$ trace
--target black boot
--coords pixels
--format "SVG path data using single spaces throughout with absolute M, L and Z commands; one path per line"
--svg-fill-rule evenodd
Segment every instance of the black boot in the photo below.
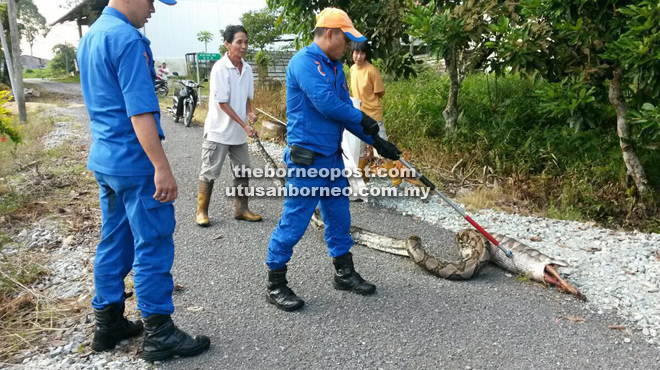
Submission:
M 171 319 L 170 315 L 155 314 L 143 319 L 145 324 L 145 332 L 142 355 L 143 359 L 150 362 L 163 360 L 172 356 L 179 356 L 184 357 L 199 355 L 210 347 L 210 339 L 205 336 L 191 336 L 176 327 Z
M 333 264 L 336 270 L 333 283 L 334 288 L 338 290 L 344 290 L 363 295 L 368 295 L 374 293 L 376 289 L 376 286 L 367 282 L 355 271 L 351 252 L 333 259 Z
M 304 306 L 304 301 L 295 295 L 292 289 L 287 286 L 288 282 L 286 279 L 287 267 L 275 270 L 268 270 L 267 301 L 282 310 L 290 312 L 300 309 Z
M 110 305 L 101 310 L 95 310 L 96 323 L 94 337 L 91 346 L 93 350 L 98 352 L 116 348 L 116 344 L 122 340 L 137 336 L 143 331 L 143 323 L 140 321 L 129 321 L 124 316 L 124 312 L 125 306 L 123 302 Z

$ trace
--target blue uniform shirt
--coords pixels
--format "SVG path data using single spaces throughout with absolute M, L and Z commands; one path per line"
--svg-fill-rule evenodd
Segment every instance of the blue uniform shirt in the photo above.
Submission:
M 88 168 L 93 171 L 105 174 L 119 176 L 145 176 L 154 174 L 154 168 L 138 140 L 131 121 L 130 117 L 146 113 L 153 113 L 159 135 L 163 140 L 164 135 L 160 125 L 160 110 L 154 87 L 155 74 L 154 63 L 149 40 L 138 31 L 120 11 L 107 6 L 101 15 L 81 40 L 77 51 L 83 95 L 91 121 L 91 131 L 93 139 L 88 161 Z
M 340 151 L 343 132 L 345 128 L 368 144 L 373 144 L 373 139 L 364 133 L 360 124 L 362 116 L 361 111 L 353 107 L 347 87 L 342 63 L 338 61 L 331 61 L 315 42 L 295 54 L 288 64 L 286 77 L 287 97 L 287 141 L 290 145 L 294 144 L 327 156 Z

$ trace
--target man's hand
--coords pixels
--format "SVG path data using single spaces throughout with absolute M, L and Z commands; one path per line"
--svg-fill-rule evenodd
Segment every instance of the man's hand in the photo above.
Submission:
M 244 128 L 246 132 L 249 137 L 258 137 L 257 133 L 255 129 L 249 125 L 248 126 L 247 124 L 242 127 Z
M 248 115 L 248 119 L 249 123 L 253 125 L 254 124 L 258 121 L 258 114 L 257 114 L 253 112 L 249 112 Z
M 372 136 L 377 135 L 379 131 L 379 127 L 377 121 L 376 121 L 372 118 L 363 112 L 362 113 L 362 119 L 360 123 L 363 128 L 363 132 L 367 135 Z
M 378 136 L 374 136 L 374 142 L 373 146 L 378 152 L 382 156 L 388 159 L 393 160 L 398 160 L 400 157 L 401 151 L 398 150 L 395 145 L 390 142 L 385 140 Z
M 177 189 L 177 185 L 170 168 L 169 163 L 162 147 L 155 120 L 153 113 L 147 113 L 130 117 L 137 137 L 142 147 L 152 163 L 155 170 L 154 180 L 156 188 L 153 198 L 162 202 L 170 202 L 175 200 L 178 196 Z
M 175 179 L 169 167 L 163 170 L 156 169 L 154 177 L 155 187 L 156 185 L 156 191 L 153 197 L 162 203 L 174 201 L 178 196 L 178 187 Z

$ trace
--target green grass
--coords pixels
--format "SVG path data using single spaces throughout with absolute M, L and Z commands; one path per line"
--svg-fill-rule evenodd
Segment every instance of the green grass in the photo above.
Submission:
M 387 81 L 384 101 L 384 121 L 391 140 L 411 155 L 412 161 L 434 180 L 441 181 L 441 173 L 446 173 L 462 158 L 469 168 L 477 169 L 474 179 L 478 180 L 484 167 L 489 166 L 498 177 L 509 180 L 503 195 L 525 201 L 529 206 L 527 211 L 562 219 L 579 220 L 592 220 L 620 225 L 632 223 L 645 229 L 660 216 L 653 201 L 644 213 L 631 221 L 628 214 L 632 200 L 625 181 L 626 171 L 616 134 L 615 113 L 608 105 L 607 97 L 601 97 L 592 105 L 583 108 L 582 114 L 589 116 L 594 126 L 578 132 L 569 128 L 567 120 L 549 117 L 542 107 L 547 98 L 535 92 L 544 90 L 548 83 L 542 80 L 515 76 L 501 77 L 498 81 L 500 95 L 499 104 L 495 107 L 493 93 L 493 77 L 480 74 L 468 76 L 463 82 L 459 96 L 460 115 L 455 134 L 451 135 L 446 132 L 442 113 L 447 103 L 448 78 L 430 72 L 423 72 L 418 78 L 409 80 Z M 657 192 L 660 188 L 660 151 L 637 148 L 652 187 Z
M 68 75 L 63 77 L 54 78 L 55 81 L 64 83 L 68 83 L 79 84 L 80 82 L 80 75 L 78 75 L 72 76 Z
M 54 71 L 49 68 L 44 69 L 38 69 L 30 70 L 32 69 L 27 69 L 23 71 L 23 78 L 31 78 L 52 79 L 59 82 L 68 83 L 80 83 L 80 79 L 79 75 L 72 76 L 62 71 Z

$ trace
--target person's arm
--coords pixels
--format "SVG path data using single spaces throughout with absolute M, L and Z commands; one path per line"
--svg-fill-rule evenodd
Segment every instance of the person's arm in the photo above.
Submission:
M 161 143 L 153 113 L 145 113 L 138 115 L 132 116 L 131 119 L 136 135 L 142 147 L 154 166 L 155 170 L 155 174 L 154 179 L 156 187 L 156 191 L 153 197 L 162 202 L 172 202 L 177 198 L 178 194 L 177 184 L 171 171 L 171 169 Z
M 385 95 L 385 90 L 382 78 L 380 73 L 374 66 L 371 75 L 373 83 L 374 94 L 381 98 Z
M 160 111 L 158 100 L 153 87 L 152 72 L 153 64 L 145 63 L 145 55 L 148 55 L 147 46 L 141 39 L 135 39 L 127 42 L 117 58 L 116 63 L 117 76 L 122 92 L 127 114 L 131 119 L 137 138 L 155 169 L 154 179 L 156 191 L 153 197 L 161 202 L 170 202 L 178 198 L 177 185 L 162 147 L 154 115 Z
M 258 118 L 258 113 L 253 111 L 251 104 L 251 98 L 247 98 L 246 108 L 247 116 L 250 124 L 253 125 L 257 122 Z
M 339 123 L 343 123 L 349 131 L 368 144 L 373 144 L 373 139 L 363 132 L 361 124 L 363 117 L 362 112 L 358 109 L 354 108 L 351 104 L 341 99 L 323 76 L 318 71 L 319 66 L 313 58 L 305 58 L 304 60 L 297 63 L 293 68 L 298 85 L 305 94 L 310 100 L 316 109 L 325 116 Z
M 227 115 L 244 129 L 248 135 L 252 137 L 256 136 L 256 132 L 251 126 L 247 124 L 240 118 L 229 104 L 230 103 L 219 103 L 220 107 Z M 249 98 L 248 103 L 249 105 Z

